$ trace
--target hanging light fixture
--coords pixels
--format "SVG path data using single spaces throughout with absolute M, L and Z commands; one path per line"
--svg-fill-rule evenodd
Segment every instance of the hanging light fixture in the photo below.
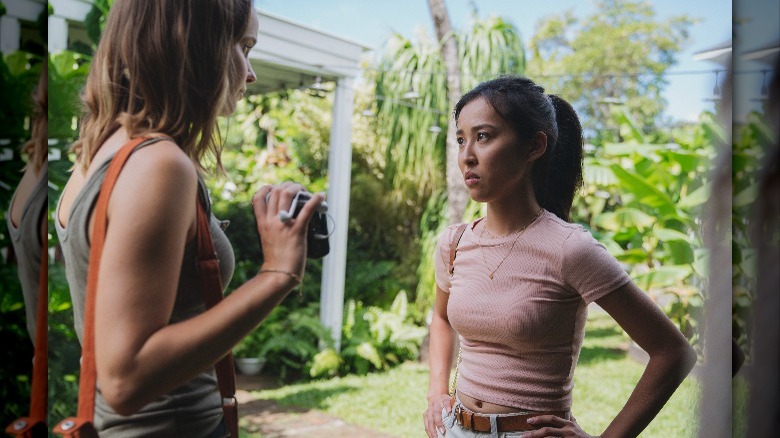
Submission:
M 322 81 L 322 80 L 321 76 L 316 76 L 315 82 L 309 87 L 309 89 L 318 90 L 316 91 L 323 90 Z
M 369 103 L 360 113 L 361 115 L 367 117 L 371 117 L 375 116 L 375 114 L 371 107 L 371 106 Z
M 719 71 L 717 70 L 714 71 L 715 75 L 715 85 L 713 89 L 713 94 L 714 96 L 719 98 L 721 93 L 720 88 L 718 84 L 718 79 Z
M 314 97 L 323 98 L 325 97 L 325 89 L 322 83 L 322 78 L 318 75 L 315 79 L 314 83 L 308 87 L 308 94 Z
M 721 100 L 722 96 L 721 95 L 721 90 L 718 83 L 718 76 L 720 72 L 721 71 L 715 70 L 714 69 L 715 77 L 715 84 L 713 88 L 713 95 L 710 97 L 704 98 L 703 101 L 716 102 L 720 100 Z
M 436 125 L 433 125 L 429 127 L 428 131 L 437 135 L 442 131 L 442 128 L 440 126 Z
M 768 87 L 766 81 L 768 70 L 763 70 L 762 73 L 763 74 L 761 92 L 761 96 L 765 98 L 768 97 Z

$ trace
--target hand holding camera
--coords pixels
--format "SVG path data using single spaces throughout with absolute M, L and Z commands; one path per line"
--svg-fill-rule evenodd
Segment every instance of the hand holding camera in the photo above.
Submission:
M 329 233 L 327 227 L 327 217 L 328 205 L 323 200 L 309 221 L 307 232 L 307 258 L 321 258 L 328 254 L 329 250 Z M 299 191 L 294 197 L 288 210 L 282 210 L 278 213 L 279 219 L 283 222 L 287 222 L 298 217 L 301 210 L 305 204 L 311 197 L 311 193 L 304 191 Z M 270 196 L 270 191 L 266 196 L 266 203 Z

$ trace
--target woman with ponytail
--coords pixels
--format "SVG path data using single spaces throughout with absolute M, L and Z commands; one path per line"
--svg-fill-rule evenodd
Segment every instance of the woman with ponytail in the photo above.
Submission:
M 428 437 L 503 437 L 592 436 L 581 429 L 571 412 L 573 377 L 582 344 L 588 303 L 595 302 L 608 313 L 651 358 L 628 401 L 599 437 L 636 437 L 653 419 L 692 368 L 697 356 L 682 334 L 649 297 L 633 283 L 615 259 L 584 228 L 570 222 L 569 215 L 574 196 L 582 182 L 582 130 L 576 112 L 562 97 L 544 94 L 544 89 L 525 77 L 506 76 L 480 84 L 461 98 L 454 110 L 459 148 L 458 163 L 473 200 L 488 203 L 486 216 L 466 224 L 452 225 L 440 235 L 435 257 L 437 293 L 431 325 L 428 407 L 423 416 Z M 456 332 L 460 339 L 453 394 L 447 394 Z

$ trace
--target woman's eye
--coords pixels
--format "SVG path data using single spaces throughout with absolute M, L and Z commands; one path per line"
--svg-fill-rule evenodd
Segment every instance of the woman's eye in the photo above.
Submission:
M 456 140 L 456 141 L 459 145 L 463 145 L 465 141 L 463 137 L 458 137 Z
M 484 140 L 487 138 L 487 134 L 482 132 L 479 132 L 477 135 L 477 141 Z

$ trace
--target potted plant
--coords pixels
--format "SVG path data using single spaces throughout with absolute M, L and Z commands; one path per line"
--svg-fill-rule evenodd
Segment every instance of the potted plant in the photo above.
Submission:
M 261 330 L 256 329 L 243 338 L 233 349 L 234 359 L 236 366 L 241 374 L 248 375 L 255 375 L 261 372 L 266 362 L 266 358 L 263 356 L 261 351 L 263 343 L 261 336 Z

